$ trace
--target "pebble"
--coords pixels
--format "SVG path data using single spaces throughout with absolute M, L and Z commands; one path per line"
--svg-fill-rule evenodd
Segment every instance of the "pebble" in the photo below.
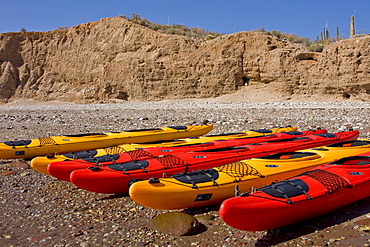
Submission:
M 214 220 L 216 216 L 214 215 L 207 214 L 203 215 L 196 215 L 195 217 L 199 220 L 210 221 Z
M 0 220 L 2 241 L 8 241 L 8 245 L 21 246 L 37 245 L 46 240 L 44 246 L 141 246 L 189 246 L 193 243 L 197 246 L 239 246 L 241 242 L 246 246 L 257 246 L 265 241 L 275 241 L 272 246 L 302 245 L 299 235 L 283 240 L 277 240 L 285 234 L 268 235 L 264 232 L 249 233 L 230 228 L 219 218 L 217 208 L 198 209 L 197 215 L 206 225 L 199 234 L 182 237 L 147 228 L 147 223 L 156 217 L 166 212 L 149 209 L 136 204 L 128 197 L 117 198 L 99 194 L 86 192 L 78 189 L 72 184 L 38 173 L 32 169 L 12 164 L 4 160 L 0 166 L 1 186 L 0 195 L 1 211 Z M 292 102 L 284 103 L 222 102 L 216 103 L 171 101 L 173 102 L 130 102 L 115 104 L 100 104 L 78 105 L 74 104 L 56 105 L 0 105 L 0 141 L 23 140 L 55 135 L 118 131 L 174 125 L 199 124 L 208 121 L 214 124 L 214 128 L 210 134 L 218 134 L 243 131 L 253 129 L 292 125 L 302 130 L 320 127 L 332 132 L 350 126 L 359 130 L 363 138 L 370 136 L 370 103 L 360 103 Z M 354 237 L 361 229 L 345 229 L 336 236 L 334 231 L 327 233 L 325 229 L 313 228 L 312 232 L 304 234 L 316 245 L 324 246 L 331 239 L 347 237 L 339 242 L 350 241 L 352 237 L 342 234 L 348 231 Z M 355 241 L 358 246 L 364 246 L 369 236 L 369 232 L 361 231 L 365 236 Z M 294 230 L 284 235 L 295 234 Z M 43 229 L 48 229 L 47 233 L 42 233 Z M 5 235 L 12 236 L 6 240 Z M 212 216 L 201 216 L 204 213 Z
M 15 173 L 14 171 L 3 171 L 5 172 L 1 172 L 0 175 L 3 176 L 7 176 L 11 175 Z
M 154 218 L 148 222 L 148 227 L 152 229 L 160 231 L 160 232 L 176 236 L 183 236 L 195 233 L 196 229 L 199 225 L 198 221 L 195 217 L 185 213 L 179 212 L 169 212 L 158 215 Z
M 363 226 L 359 228 L 361 230 L 366 232 L 370 232 L 370 226 Z

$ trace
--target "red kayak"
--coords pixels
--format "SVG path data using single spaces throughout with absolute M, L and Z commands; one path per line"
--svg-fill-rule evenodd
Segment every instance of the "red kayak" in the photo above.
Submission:
M 238 229 L 248 231 L 256 231 L 267 230 L 281 227 L 319 216 L 336 210 L 362 199 L 370 196 L 370 152 L 358 156 L 354 156 L 343 158 L 331 163 L 317 167 L 300 175 L 284 181 L 264 187 L 253 193 L 247 193 L 225 200 L 221 205 L 219 213 L 226 224 Z
M 295 138 L 314 134 L 327 133 L 327 130 L 324 129 L 320 130 L 311 130 L 300 132 L 285 132 L 264 136 L 253 137 L 233 139 L 212 141 L 212 142 L 201 143 L 184 145 L 171 147 L 151 147 L 128 151 L 124 153 L 94 157 L 87 157 L 80 159 L 61 161 L 51 163 L 46 167 L 49 174 L 61 180 L 70 181 L 70 175 L 74 170 L 87 168 L 95 166 L 103 166 L 107 164 L 112 164 L 113 161 L 117 163 L 122 163 L 147 159 L 157 157 L 163 155 L 167 155 L 195 151 L 228 147 L 271 141 L 293 140 Z M 82 155 L 87 153 L 85 152 L 81 152 Z M 78 153 L 75 154 L 77 157 Z
M 227 164 L 241 160 L 268 155 L 273 153 L 286 152 L 327 145 L 348 140 L 357 140 L 359 133 L 358 131 L 350 131 L 346 132 L 330 133 L 312 135 L 305 137 L 299 137 L 292 140 L 277 142 L 272 142 L 256 143 L 240 146 L 211 149 L 200 151 L 188 152 L 136 161 L 126 162 L 127 163 L 112 162 L 101 167 L 94 166 L 89 169 L 81 169 L 73 171 L 70 176 L 70 180 L 78 187 L 90 191 L 99 193 L 118 194 L 127 193 L 131 184 L 136 181 L 149 179 L 155 177 L 163 177 L 185 172 L 206 169 Z

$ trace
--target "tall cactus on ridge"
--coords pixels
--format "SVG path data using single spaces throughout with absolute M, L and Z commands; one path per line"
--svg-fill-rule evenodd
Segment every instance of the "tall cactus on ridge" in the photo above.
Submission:
M 353 37 L 355 34 L 355 25 L 354 16 L 353 14 L 350 18 L 350 37 Z

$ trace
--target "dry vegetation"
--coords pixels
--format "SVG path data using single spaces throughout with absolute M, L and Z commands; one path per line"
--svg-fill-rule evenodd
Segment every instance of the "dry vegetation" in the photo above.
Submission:
M 151 22 L 147 19 L 140 16 L 136 14 L 131 14 L 132 16 L 130 20 L 133 22 L 149 28 L 156 31 L 163 33 L 176 35 L 180 35 L 190 37 L 205 39 L 212 39 L 219 36 L 224 35 L 216 32 L 211 32 L 202 28 L 190 28 L 183 25 L 175 24 L 169 25 L 165 25 Z M 282 40 L 287 40 L 294 43 L 299 43 L 304 44 L 309 51 L 319 52 L 323 51 L 326 44 L 334 42 L 339 39 L 329 39 L 312 41 L 308 38 L 303 38 L 293 34 L 282 33 L 282 32 L 276 30 L 270 31 L 266 31 L 263 27 L 257 31 L 261 31 L 278 38 Z M 120 17 L 126 18 L 121 15 Z
M 136 14 L 132 14 L 132 16 L 130 20 L 136 23 L 149 28 L 153 30 L 168 34 L 180 35 L 204 39 L 212 39 L 219 36 L 224 35 L 216 32 L 211 32 L 202 28 L 191 28 L 178 24 L 166 25 L 154 23 Z M 278 38 L 282 40 L 287 40 L 294 43 L 299 43 L 304 44 L 306 48 L 310 51 L 317 52 L 322 52 L 324 48 L 327 44 L 331 43 L 345 38 L 341 37 L 331 38 L 327 37 L 313 41 L 307 38 L 300 37 L 294 34 L 283 33 L 279 31 L 275 30 L 271 31 L 266 31 L 263 27 L 257 31 L 261 31 Z M 353 36 L 355 37 L 364 36 L 364 34 L 360 34 Z M 124 15 L 120 17 L 125 17 Z
M 169 34 L 179 35 L 198 38 L 207 39 L 212 39 L 216 37 L 223 35 L 221 34 L 216 32 L 212 32 L 205 30 L 202 28 L 189 28 L 185 26 L 177 24 L 168 25 L 164 25 L 150 22 L 150 21 L 145 18 L 143 18 L 136 14 L 132 14 L 131 21 L 159 32 Z

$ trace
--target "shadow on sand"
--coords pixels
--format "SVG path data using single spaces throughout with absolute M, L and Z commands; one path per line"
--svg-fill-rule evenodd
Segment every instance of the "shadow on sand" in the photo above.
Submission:
M 255 246 L 269 246 L 274 245 L 297 238 L 314 232 L 317 230 L 322 230 L 328 227 L 336 225 L 353 219 L 370 212 L 370 198 L 367 198 L 331 213 L 324 215 L 320 217 L 314 218 L 280 228 L 270 230 L 261 238 L 256 242 Z

